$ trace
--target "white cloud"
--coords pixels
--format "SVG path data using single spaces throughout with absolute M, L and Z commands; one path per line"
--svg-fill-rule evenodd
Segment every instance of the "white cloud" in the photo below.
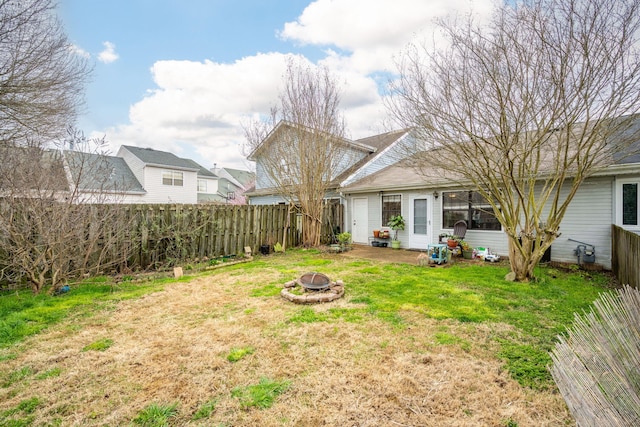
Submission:
M 392 57 L 414 38 L 426 35 L 430 37 L 435 29 L 435 19 L 443 17 L 451 13 L 472 13 L 482 19 L 488 15 L 497 0 L 394 0 L 317 0 L 308 6 L 295 22 L 287 22 L 279 35 L 283 39 L 306 44 L 334 47 L 344 52 L 340 57 L 341 67 L 348 67 L 363 73 L 384 70 L 393 70 Z
M 158 88 L 150 91 L 143 99 L 129 108 L 130 123 L 107 130 L 110 140 L 114 142 L 113 151 L 123 144 L 152 147 L 182 155 L 185 145 L 189 145 L 202 156 L 203 166 L 211 167 L 215 163 L 222 166 L 245 168 L 246 164 L 241 148 L 244 142 L 243 124 L 254 114 L 266 113 L 278 97 L 278 85 L 285 68 L 285 58 L 289 56 L 281 53 L 268 53 L 244 58 L 230 64 L 207 61 L 202 62 L 186 61 L 158 61 L 151 68 L 151 73 Z
M 119 56 L 115 51 L 115 44 L 108 41 L 103 42 L 104 50 L 98 54 L 98 60 L 104 63 L 111 63 L 117 60 Z
M 198 153 L 194 158 L 210 168 L 215 163 L 221 166 L 244 168 L 248 166 L 241 149 L 245 141 L 242 126 L 252 117 L 268 113 L 271 106 L 277 102 L 286 60 L 291 54 L 273 52 L 256 54 L 228 63 L 168 60 L 156 62 L 150 70 L 157 88 L 148 91 L 145 97 L 130 107 L 129 115 L 130 123 L 105 130 L 115 152 L 121 144 L 153 147 L 187 157 Z M 393 2 L 386 0 L 317 0 L 309 5 L 295 22 L 286 23 L 280 34 L 281 38 L 299 43 L 317 45 L 325 49 L 325 56 L 317 63 L 328 66 L 343 86 L 342 104 L 350 136 L 355 139 L 382 132 L 386 114 L 379 89 L 394 68 L 392 59 L 421 31 L 433 31 L 432 20 L 454 10 L 468 11 L 471 4 L 481 19 L 496 0 L 397 0 Z M 106 52 L 117 58 L 113 44 L 105 42 Z

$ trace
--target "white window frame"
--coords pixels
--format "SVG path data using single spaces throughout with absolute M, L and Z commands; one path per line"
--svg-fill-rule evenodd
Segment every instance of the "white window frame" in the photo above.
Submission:
M 163 185 L 172 186 L 184 186 L 184 172 L 167 170 L 162 172 L 161 177 Z M 165 180 L 170 181 L 170 183 L 165 182 Z
M 197 191 L 202 193 L 206 193 L 207 191 L 207 180 L 203 179 L 198 179 L 197 182 Z
M 637 205 L 638 212 L 638 216 L 636 224 L 623 224 L 623 184 L 636 184 L 640 191 L 640 177 L 631 178 L 616 179 L 616 200 L 615 204 L 616 218 L 616 225 L 626 229 L 635 230 L 640 230 L 640 195 L 638 198 Z

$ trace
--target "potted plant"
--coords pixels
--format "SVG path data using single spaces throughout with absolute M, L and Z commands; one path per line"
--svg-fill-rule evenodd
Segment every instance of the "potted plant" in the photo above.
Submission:
M 340 246 L 341 251 L 344 251 L 350 249 L 350 245 L 352 240 L 352 236 L 351 233 L 347 232 L 343 232 L 339 234 L 338 233 L 337 238 L 338 242 Z
M 401 243 L 398 239 L 398 230 L 405 230 L 405 221 L 402 215 L 397 215 L 390 218 L 389 222 L 387 224 L 391 229 L 395 231 L 394 236 L 392 242 L 392 248 L 396 249 L 400 248 L 400 243 Z
M 464 259 L 472 259 L 473 257 L 473 250 L 470 244 L 467 242 L 463 240 L 459 240 L 458 243 L 460 246 L 462 250 L 462 254 Z
M 447 243 L 448 247 L 452 249 L 457 248 L 459 244 L 458 240 L 459 240 L 458 236 L 454 235 L 448 235 L 447 239 Z

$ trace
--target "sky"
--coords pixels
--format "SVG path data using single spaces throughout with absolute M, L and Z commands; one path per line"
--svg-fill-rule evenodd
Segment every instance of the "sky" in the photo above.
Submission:
M 106 138 L 111 153 L 115 154 L 121 145 L 131 145 L 167 151 L 196 161 L 207 168 L 226 167 L 252 170 L 254 166 L 247 160 L 243 127 L 251 120 L 266 114 L 278 100 L 287 57 L 293 56 L 329 68 L 342 88 L 341 108 L 346 120 L 348 136 L 355 139 L 385 132 L 384 88 L 396 70 L 394 61 L 409 43 L 431 38 L 434 34 L 434 19 L 452 13 L 472 13 L 481 18 L 488 15 L 495 0 L 124 0 L 58 0 L 58 13 L 76 53 L 85 57 L 94 66 L 91 80 L 86 88 L 85 105 L 79 117 L 78 128 L 91 138 Z

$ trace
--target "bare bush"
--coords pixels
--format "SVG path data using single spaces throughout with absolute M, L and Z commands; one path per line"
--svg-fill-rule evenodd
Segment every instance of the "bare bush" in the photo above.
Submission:
M 2 177 L 5 185 L 0 204 L 0 263 L 4 279 L 17 285 L 27 279 L 34 293 L 39 293 L 46 284 L 51 284 L 53 290 L 60 288 L 71 278 L 96 273 L 113 265 L 125 263 L 130 252 L 122 242 L 127 242 L 129 220 L 120 214 L 118 207 L 104 203 L 115 203 L 125 189 L 113 187 L 113 172 L 109 166 L 109 158 L 99 153 L 92 153 L 58 150 L 45 150 L 38 147 L 1 147 L 5 161 Z M 66 144 L 73 140 L 73 147 L 98 150 L 103 146 L 104 141 L 87 141 L 80 133 L 71 132 Z M 113 258 L 113 250 L 117 244 L 120 256 Z

